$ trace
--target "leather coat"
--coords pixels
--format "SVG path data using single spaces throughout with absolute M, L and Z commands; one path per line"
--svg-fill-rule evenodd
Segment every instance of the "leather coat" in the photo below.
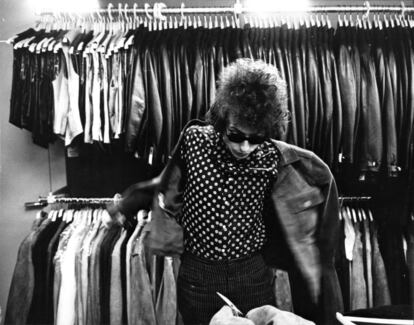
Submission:
M 264 213 L 268 242 L 262 253 L 268 265 L 291 271 L 296 270 L 306 287 L 300 289 L 307 292 L 308 300 L 301 303 L 311 306 L 317 306 L 318 312 L 319 324 L 335 324 L 335 312 L 342 311 L 342 297 L 334 265 L 334 258 L 340 223 L 338 213 L 339 209 L 337 189 L 334 178 L 326 164 L 312 152 L 281 141 L 272 140 L 282 155 L 278 168 L 278 177 L 274 184 L 271 197 L 265 205 Z M 174 151 L 160 176 L 150 181 L 133 185 L 123 194 L 123 198 L 119 205 L 119 210 L 126 214 L 135 213 L 138 209 L 147 207 L 152 196 L 152 218 L 146 230 L 146 244 L 155 254 L 171 256 L 183 253 L 183 230 L 176 221 L 181 212 L 183 194 L 185 183 L 185 172 L 177 150 Z M 190 121 L 182 132 L 176 148 L 179 147 L 185 129 L 191 125 L 205 123 L 200 121 Z

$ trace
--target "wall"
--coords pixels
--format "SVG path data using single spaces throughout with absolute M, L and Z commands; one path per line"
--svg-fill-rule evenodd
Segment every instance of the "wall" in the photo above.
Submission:
M 4 312 L 6 305 L 10 282 L 16 259 L 19 244 L 28 233 L 35 215 L 36 211 L 25 211 L 24 202 L 36 200 L 39 195 L 46 195 L 49 191 L 49 174 L 48 151 L 33 144 L 30 133 L 12 126 L 8 121 L 12 74 L 12 46 L 0 42 L 0 254 L 1 258 L 0 265 L 0 306 Z M 5 40 L 17 33 L 24 30 L 33 25 L 35 18 L 28 0 L 0 0 L 0 40 Z M 59 142 L 50 148 L 52 179 L 52 188 L 56 189 L 66 185 L 63 146 Z
M 28 233 L 36 212 L 24 211 L 24 202 L 34 200 L 39 195 L 46 195 L 50 189 L 49 177 L 48 150 L 44 149 L 32 144 L 31 135 L 27 131 L 18 129 L 8 123 L 9 106 L 12 72 L 12 47 L 0 42 L 0 254 L 1 258 L 0 265 L 0 307 L 4 310 L 6 305 L 8 292 L 19 244 Z M 35 17 L 28 0 L 0 0 L 0 40 L 4 40 L 15 34 L 33 25 Z M 61 142 L 51 145 L 50 152 L 52 189 L 60 188 L 66 184 L 65 174 L 64 151 Z M 202 6 L 224 6 L 234 3 L 233 1 L 220 1 L 216 0 L 208 1 L 197 0 L 191 1 L 186 1 L 187 7 Z M 320 1 L 312 1 L 316 5 L 328 5 L 361 4 L 362 1 Z M 400 1 L 391 0 L 387 1 L 372 1 L 371 4 L 386 4 L 399 5 Z M 169 7 L 179 6 L 182 1 L 176 0 L 165 1 Z M 102 7 L 106 7 L 109 1 L 101 0 Z M 413 5 L 413 1 L 406 1 L 406 6 Z M 135 1 L 128 1 L 131 7 Z M 141 8 L 143 2 L 137 2 Z M 149 1 L 151 5 L 155 1 Z

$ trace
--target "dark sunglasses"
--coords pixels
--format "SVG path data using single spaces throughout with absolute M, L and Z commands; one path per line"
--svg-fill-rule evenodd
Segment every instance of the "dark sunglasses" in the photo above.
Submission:
M 251 144 L 262 144 L 266 139 L 266 137 L 264 136 L 257 135 L 245 136 L 247 135 L 241 133 L 227 132 L 226 134 L 229 141 L 236 143 L 240 143 L 246 140 Z

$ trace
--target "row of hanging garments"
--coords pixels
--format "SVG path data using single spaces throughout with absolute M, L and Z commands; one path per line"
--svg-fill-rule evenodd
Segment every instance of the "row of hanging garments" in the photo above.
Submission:
M 405 237 L 399 232 L 400 246 L 397 250 L 395 244 L 386 237 L 392 231 L 386 225 L 393 222 L 384 223 L 380 220 L 381 216 L 373 213 L 372 209 L 367 207 L 366 203 L 356 202 L 344 204 L 341 208 L 340 215 L 343 227 L 342 238 L 337 252 L 336 267 L 344 299 L 344 306 L 346 311 L 370 308 L 388 305 L 408 304 L 407 270 L 403 273 L 401 269 L 407 269 L 407 247 Z M 394 257 L 391 259 L 387 254 L 392 251 Z M 394 272 L 393 268 L 398 270 Z
M 171 258 L 162 258 L 151 255 L 146 251 L 142 242 L 144 226 L 148 222 L 147 213 L 140 211 L 136 220 L 128 221 L 122 228 L 119 224 L 107 223 L 110 218 L 106 210 L 100 209 L 83 208 L 79 209 L 52 210 L 48 213 L 40 212 L 33 224 L 31 232 L 23 241 L 20 246 L 10 289 L 5 317 L 6 324 L 136 324 L 172 325 L 177 317 L 175 276 L 178 263 Z
M 31 29 L 17 35 L 14 41 L 14 67 L 10 117 L 10 123 L 31 130 L 35 142 L 45 146 L 59 134 L 69 146 L 76 137 L 85 143 L 110 143 L 119 139 L 125 140 L 125 150 L 156 164 L 163 164 L 177 140 L 179 133 L 187 121 L 194 118 L 202 118 L 215 98 L 216 82 L 222 67 L 239 58 L 261 59 L 278 67 L 287 84 L 291 119 L 286 139 L 289 142 L 312 150 L 320 156 L 335 170 L 342 165 L 350 165 L 360 173 L 384 171 L 386 175 L 396 176 L 401 168 L 405 171 L 412 167 L 412 129 L 414 118 L 413 88 L 414 68 L 411 24 L 403 19 L 390 17 L 383 22 L 377 18 L 374 24 L 365 19 L 354 24 L 340 22 L 335 32 L 327 19 L 283 20 L 257 20 L 246 17 L 244 27 L 212 17 L 184 24 L 172 19 L 162 23 L 146 23 L 141 20 L 119 19 L 118 23 L 97 23 L 89 25 L 80 19 L 68 27 L 56 23 L 37 30 Z

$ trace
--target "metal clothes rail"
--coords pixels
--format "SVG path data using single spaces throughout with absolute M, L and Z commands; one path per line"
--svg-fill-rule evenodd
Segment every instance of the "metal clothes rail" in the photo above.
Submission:
M 24 205 L 26 209 L 32 209 L 44 207 L 50 204 L 68 204 L 89 205 L 103 205 L 107 203 L 113 203 L 120 200 L 117 198 L 85 198 L 65 197 L 61 197 L 53 195 L 49 195 L 46 197 L 39 197 L 37 201 L 31 202 L 26 202 Z
M 66 197 L 62 197 L 53 195 L 49 195 L 46 197 L 39 197 L 38 201 L 30 202 L 25 202 L 25 208 L 28 209 L 39 208 L 44 207 L 50 204 L 68 204 L 91 205 L 102 205 L 108 203 L 113 203 L 119 201 L 120 199 L 119 197 L 105 198 L 86 198 Z M 371 200 L 371 196 L 340 196 L 339 199 L 340 202 L 360 202 L 367 201 Z
M 370 196 L 341 196 L 340 195 L 339 200 L 341 203 L 346 202 L 365 202 L 370 200 L 373 198 Z
M 137 14 L 146 14 L 148 17 L 151 13 L 154 18 L 158 18 L 162 19 L 163 14 L 179 14 L 183 15 L 188 14 L 225 14 L 225 13 L 237 15 L 244 14 L 253 14 L 263 12 L 260 8 L 243 7 L 239 0 L 237 0 L 233 7 L 212 7 L 186 8 L 183 2 L 180 8 L 169 8 L 163 3 L 155 3 L 152 8 L 148 3 L 145 4 L 143 9 L 134 4 L 133 8 L 129 8 L 126 3 L 123 7 L 120 3 L 117 9 L 110 3 L 107 9 L 98 8 L 95 10 L 89 11 L 86 13 L 95 13 L 112 15 L 113 13 L 124 14 L 130 13 Z M 403 15 L 410 12 L 414 12 L 414 7 L 406 7 L 403 1 L 400 6 L 371 6 L 369 2 L 365 1 L 363 6 L 312 6 L 303 8 L 285 10 L 277 9 L 266 9 L 266 13 L 364 13 L 367 15 L 372 12 L 387 13 L 395 13 L 399 12 Z M 40 15 L 55 15 L 57 12 L 49 12 L 45 11 L 40 13 Z

